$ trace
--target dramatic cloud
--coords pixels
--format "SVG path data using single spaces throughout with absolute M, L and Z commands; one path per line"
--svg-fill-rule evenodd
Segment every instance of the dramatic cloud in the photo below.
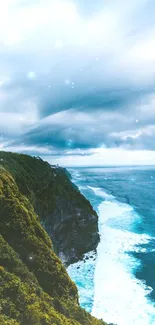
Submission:
M 0 149 L 11 150 L 49 156 L 56 161 L 60 161 L 65 164 L 73 162 L 79 157 L 79 163 L 92 157 L 92 164 L 96 164 L 96 149 L 100 161 L 112 163 L 112 152 L 116 155 L 120 151 L 123 157 L 123 152 L 132 152 L 133 161 L 137 162 L 137 157 L 141 152 L 141 159 L 143 163 L 155 161 L 154 157 L 155 143 L 155 27 L 154 16 L 155 4 L 153 0 L 133 0 L 129 1 L 113 0 L 98 0 L 94 1 L 74 0 L 6 0 L 0 3 L 0 145 Z M 145 160 L 146 154 L 150 157 Z

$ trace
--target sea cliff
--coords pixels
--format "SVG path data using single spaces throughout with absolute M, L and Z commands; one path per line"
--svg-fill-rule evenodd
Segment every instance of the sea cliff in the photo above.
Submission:
M 99 240 L 97 224 L 97 215 L 90 204 L 82 195 L 78 189 L 72 182 L 69 173 L 64 169 L 57 166 L 51 166 L 39 158 L 12 153 L 0 152 L 0 285 L 0 325 L 82 325 L 100 325 L 105 323 L 94 318 L 79 306 L 77 288 L 68 275 L 64 266 L 82 258 L 83 254 L 96 248 Z

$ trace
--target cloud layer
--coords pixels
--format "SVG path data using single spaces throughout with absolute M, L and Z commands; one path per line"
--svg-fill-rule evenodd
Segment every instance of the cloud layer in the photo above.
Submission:
M 88 4 L 83 0 L 7 0 L 0 4 L 0 110 L 0 148 L 4 149 L 52 156 L 55 160 L 61 157 L 90 156 L 96 155 L 96 150 L 102 155 L 103 150 L 128 150 L 134 152 L 146 150 L 150 156 L 150 162 L 153 156 L 149 153 L 155 150 L 155 29 L 154 16 L 155 4 L 153 0 L 133 0 L 129 1 L 115 0 L 90 0 Z

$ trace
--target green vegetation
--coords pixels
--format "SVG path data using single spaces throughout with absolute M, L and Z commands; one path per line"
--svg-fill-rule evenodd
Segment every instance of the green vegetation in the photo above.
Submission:
M 39 159 L 23 155 L 0 152 L 0 325 L 100 325 L 105 323 L 94 318 L 79 306 L 77 288 L 68 275 L 64 266 L 54 251 L 51 239 L 40 223 L 38 215 L 38 211 L 45 211 L 47 213 L 57 205 L 57 191 L 52 193 L 50 186 L 54 189 L 54 175 L 50 165 Z M 57 169 L 58 187 L 58 192 L 62 191 L 62 196 L 65 188 L 65 195 L 67 195 L 67 187 L 71 195 L 71 189 L 72 183 L 63 169 Z M 83 198 L 78 190 L 74 186 L 73 191 L 73 197 L 77 203 L 77 197 Z M 91 206 L 87 203 L 87 200 L 82 199 L 82 210 L 85 207 L 91 210 Z M 45 200 L 38 189 L 44 188 Z M 61 184 L 62 179 L 66 181 L 65 184 Z M 51 173 L 51 177 L 49 181 L 49 173 Z
M 0 151 L 0 166 L 9 172 L 10 172 L 21 194 L 27 197 L 34 209 L 45 229 L 52 239 L 54 249 L 57 254 L 63 254 L 66 264 L 69 264 L 81 258 L 83 254 L 96 248 L 99 241 L 98 228 L 98 218 L 96 213 L 93 209 L 89 202 L 80 192 L 76 186 L 72 183 L 68 172 L 63 168 L 51 167 L 48 163 L 38 158 L 25 155 L 21 155 L 14 153 L 9 153 Z

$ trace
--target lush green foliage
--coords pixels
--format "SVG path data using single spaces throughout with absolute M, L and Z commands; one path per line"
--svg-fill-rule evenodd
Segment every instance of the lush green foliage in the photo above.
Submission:
M 39 158 L 32 157 L 25 155 L 21 155 L 14 153 L 9 153 L 0 151 L 0 166 L 10 172 L 19 188 L 20 193 L 28 198 L 45 229 L 52 238 L 53 245 L 56 253 L 58 254 L 62 251 L 67 257 L 69 263 L 76 260 L 74 257 L 81 258 L 84 253 L 94 249 L 97 245 L 99 240 L 97 224 L 97 215 L 88 201 L 80 192 L 76 186 L 72 183 L 68 172 L 63 168 L 51 168 L 50 165 Z M 73 259 L 69 256 L 72 249 L 75 251 Z
M 50 168 L 48 164 L 42 162 L 42 160 L 23 155 L 0 153 L 1 160 L 0 175 L 0 325 L 77 325 L 81 324 L 86 325 L 100 325 L 105 323 L 92 317 L 79 307 L 77 289 L 75 285 L 69 277 L 61 261 L 54 252 L 51 240 L 43 228 L 35 211 L 36 205 L 38 205 L 40 192 L 37 192 L 39 187 L 46 186 L 46 170 L 45 165 Z M 54 207 L 54 203 L 49 203 L 49 191 L 47 187 L 47 197 L 45 197 L 45 205 L 49 204 Z M 38 167 L 42 179 L 37 179 L 36 172 Z M 67 181 L 70 190 L 70 181 L 67 176 L 60 175 L 60 178 L 64 177 Z M 43 203 L 42 196 L 39 204 Z M 74 189 L 78 193 L 77 188 Z

